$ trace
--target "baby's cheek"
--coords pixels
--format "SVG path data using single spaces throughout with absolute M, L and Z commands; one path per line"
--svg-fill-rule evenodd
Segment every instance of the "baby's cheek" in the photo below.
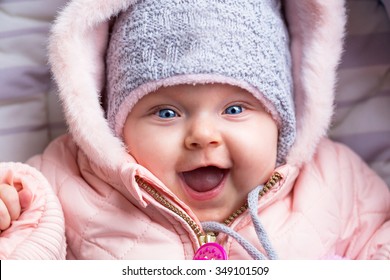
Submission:
M 276 147 L 272 146 L 273 145 L 261 147 L 261 144 L 257 144 L 257 146 L 251 149 L 246 150 L 241 159 L 242 164 L 242 168 L 245 169 L 245 175 L 247 178 L 247 180 L 256 185 L 262 184 L 269 179 L 276 166 Z

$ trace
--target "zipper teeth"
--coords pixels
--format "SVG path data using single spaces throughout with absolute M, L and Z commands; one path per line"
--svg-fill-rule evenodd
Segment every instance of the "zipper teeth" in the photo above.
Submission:
M 191 228 L 198 237 L 202 236 L 202 232 L 199 226 L 183 211 L 176 207 L 164 197 L 157 191 L 148 183 L 138 176 L 136 176 L 135 179 L 138 184 L 159 203 L 182 218 Z
M 277 172 L 274 172 L 271 176 L 271 177 L 264 186 L 262 190 L 259 193 L 259 198 L 260 198 L 270 191 L 270 189 L 275 186 L 275 184 L 281 180 L 282 178 L 281 174 Z M 238 209 L 233 213 L 226 219 L 225 219 L 223 223 L 228 226 L 229 225 L 237 218 L 248 209 L 248 204 L 246 201 L 245 204 Z
M 147 182 L 142 178 L 138 176 L 134 176 L 136 181 L 142 189 L 143 189 L 150 195 L 159 203 L 180 217 L 189 225 L 196 235 L 200 238 L 203 234 L 200 228 L 195 221 L 186 214 L 186 213 L 175 206 L 159 193 L 152 185 Z M 282 179 L 282 175 L 278 172 L 274 172 L 271 177 L 265 185 L 262 191 L 259 192 L 259 198 L 263 196 L 278 182 Z M 231 224 L 233 221 L 248 209 L 248 205 L 246 201 L 246 203 L 238 209 L 226 219 L 225 218 L 224 224 L 227 225 Z

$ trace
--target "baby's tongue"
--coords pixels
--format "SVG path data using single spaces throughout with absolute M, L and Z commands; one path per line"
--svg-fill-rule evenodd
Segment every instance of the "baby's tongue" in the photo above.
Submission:
M 225 171 L 219 168 L 211 166 L 207 166 L 209 167 L 204 167 L 200 168 L 190 171 L 182 173 L 185 183 L 192 189 L 198 192 L 204 192 L 209 191 L 213 189 L 219 185 L 223 178 Z

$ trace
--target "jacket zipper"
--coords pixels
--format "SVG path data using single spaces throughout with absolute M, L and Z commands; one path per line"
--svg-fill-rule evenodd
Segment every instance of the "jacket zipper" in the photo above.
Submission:
M 150 195 L 159 203 L 163 206 L 179 216 L 189 225 L 198 238 L 199 244 L 202 245 L 209 242 L 213 242 L 217 239 L 214 233 L 205 233 L 201 230 L 199 225 L 190 217 L 182 210 L 175 206 L 162 195 L 149 183 L 139 176 L 135 176 L 135 179 L 139 186 L 143 189 Z M 264 186 L 263 190 L 259 192 L 259 198 L 265 195 L 278 182 L 282 179 L 282 175 L 278 172 L 274 172 L 271 177 Z M 224 220 L 224 224 L 228 226 L 231 223 L 248 209 L 248 205 L 246 201 L 246 203 L 234 212 L 226 219 Z

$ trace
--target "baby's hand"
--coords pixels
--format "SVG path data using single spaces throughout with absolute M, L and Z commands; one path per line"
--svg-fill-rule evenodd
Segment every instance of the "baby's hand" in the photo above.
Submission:
M 12 221 L 17 220 L 24 209 L 28 207 L 31 202 L 32 198 L 32 192 L 20 186 L 13 186 L 6 184 L 0 184 L 0 231 L 5 230 L 10 227 Z

